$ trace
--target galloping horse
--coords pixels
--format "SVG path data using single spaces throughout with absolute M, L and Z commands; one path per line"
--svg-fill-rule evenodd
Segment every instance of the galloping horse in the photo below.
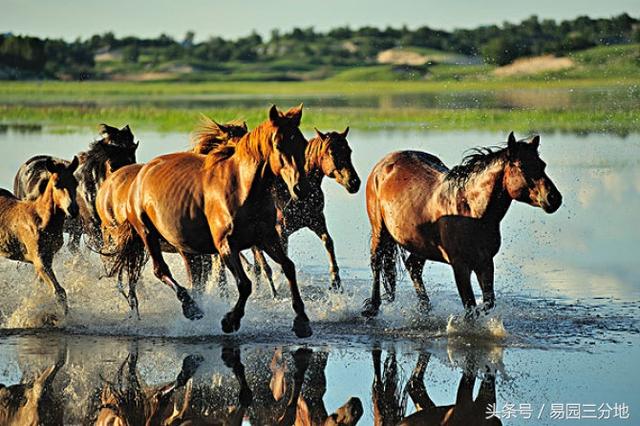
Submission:
M 425 307 L 430 304 L 422 279 L 422 271 L 426 260 L 448 263 L 452 266 L 459 294 L 469 317 L 473 314 L 476 303 L 470 281 L 471 271 L 475 272 L 482 290 L 484 310 L 489 310 L 495 305 L 493 259 L 500 247 L 500 224 L 513 200 L 541 208 L 548 213 L 554 213 L 562 204 L 562 196 L 545 172 L 546 165 L 538 155 L 540 138 L 536 135 L 528 141 L 517 141 L 512 131 L 504 148 L 479 150 L 464 159 L 461 165 L 448 169 L 441 160 L 431 154 L 413 151 L 394 152 L 383 158 L 373 169 L 368 179 L 366 190 L 367 211 L 372 228 L 371 247 L 371 265 L 374 279 L 371 299 L 366 300 L 362 314 L 369 317 L 377 315 L 381 303 L 380 288 L 381 274 L 390 300 L 394 300 L 396 273 L 395 265 L 397 249 L 401 248 L 409 252 L 404 262 L 415 287 L 418 297 Z
M 96 210 L 99 217 L 103 236 L 103 252 L 108 254 L 103 257 L 108 270 L 107 276 L 117 275 L 118 287 L 129 303 L 131 309 L 139 317 L 136 285 L 141 267 L 147 260 L 142 243 L 138 247 L 137 252 L 132 252 L 126 258 L 110 256 L 111 247 L 118 247 L 119 230 L 123 224 L 127 222 L 127 207 L 129 190 L 138 173 L 144 165 L 136 163 L 125 166 L 112 173 L 108 171 L 107 176 L 97 193 L 96 200 Z M 240 137 L 247 133 L 246 124 L 233 122 L 225 124 L 220 124 L 203 116 L 202 126 L 194 136 L 194 146 L 191 152 L 198 153 L 207 153 L 215 146 Z M 203 291 L 205 282 L 211 269 L 211 255 L 200 255 L 199 259 L 195 256 L 183 257 L 189 273 L 193 291 Z M 128 295 L 122 289 L 122 281 L 124 272 L 128 274 Z M 162 250 L 168 252 L 176 252 L 175 248 L 163 243 Z M 117 260 L 126 263 L 118 265 Z
M 39 279 L 50 285 L 55 292 L 58 303 L 62 305 L 65 315 L 68 313 L 67 296 L 65 290 L 58 282 L 52 269 L 53 257 L 63 245 L 63 226 L 65 217 L 75 217 L 78 213 L 78 206 L 76 202 L 76 190 L 78 183 L 73 175 L 80 161 L 76 156 L 68 166 L 50 159 L 44 161 L 44 167 L 50 176 L 42 193 L 33 201 L 20 200 L 7 190 L 0 188 L 0 256 L 13 260 L 32 263 Z
M 97 192 L 105 178 L 108 167 L 115 170 L 125 165 L 135 163 L 136 159 L 135 152 L 139 144 L 134 142 L 134 137 L 128 125 L 120 129 L 102 123 L 99 128 L 102 139 L 92 143 L 88 151 L 79 153 L 80 165 L 74 174 L 78 182 L 77 201 L 80 211 L 80 217 L 74 220 L 65 221 L 65 231 L 70 234 L 69 247 L 76 252 L 82 234 L 86 233 L 93 241 L 99 240 L 100 232 L 99 220 L 95 207 L 95 200 Z M 45 155 L 38 155 L 30 159 L 20 167 L 14 179 L 14 193 L 19 199 L 34 200 L 43 192 L 47 185 L 50 175 L 46 167 L 47 161 L 51 160 L 55 162 L 68 165 L 68 161 L 55 158 Z
M 323 133 L 316 129 L 316 137 L 309 140 L 305 153 L 305 169 L 310 185 L 310 195 L 304 199 L 292 200 L 284 183 L 278 180 L 274 183 L 272 191 L 278 213 L 278 229 L 283 246 L 287 252 L 289 237 L 298 230 L 306 227 L 315 233 L 323 242 L 329 258 L 331 279 L 330 286 L 333 290 L 341 289 L 341 284 L 338 265 L 336 259 L 333 241 L 327 230 L 326 219 L 323 212 L 324 206 L 324 194 L 321 187 L 322 181 L 325 176 L 333 179 L 352 194 L 358 192 L 360 185 L 360 179 L 351 161 L 351 151 L 346 138 L 349 130 L 348 126 L 342 133 L 336 132 Z M 253 249 L 256 265 L 256 274 L 264 270 L 275 297 L 275 289 L 272 278 L 272 272 L 262 253 L 257 247 Z
M 308 190 L 304 173 L 304 152 L 307 142 L 299 129 L 303 106 L 293 108 L 283 115 L 274 105 L 269 112 L 269 119 L 241 138 L 236 143 L 221 145 L 206 156 L 190 153 L 177 153 L 160 156 L 147 163 L 139 172 L 129 192 L 128 221 L 142 240 L 152 259 L 156 277 L 173 289 L 181 302 L 185 316 L 191 319 L 201 318 L 203 314 L 183 287 L 176 282 L 162 256 L 160 240 L 165 240 L 185 256 L 219 253 L 237 281 L 239 298 L 235 306 L 222 320 L 222 330 L 227 333 L 238 330 L 251 289 L 251 282 L 243 270 L 239 254 L 241 250 L 257 245 L 282 266 L 291 288 L 293 307 L 296 313 L 293 328 L 299 337 L 311 336 L 311 330 L 297 284 L 294 264 L 287 256 L 282 247 L 275 227 L 276 219 L 274 203 L 268 189 L 274 178 L 279 176 L 283 178 L 294 199 L 305 195 Z M 129 241 L 137 237 L 132 232 Z

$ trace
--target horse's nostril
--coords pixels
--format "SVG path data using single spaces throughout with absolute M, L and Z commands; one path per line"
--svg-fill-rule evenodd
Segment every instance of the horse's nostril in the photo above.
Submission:
M 293 191 L 296 196 L 300 197 L 302 194 L 302 190 L 300 184 L 295 184 L 293 188 Z

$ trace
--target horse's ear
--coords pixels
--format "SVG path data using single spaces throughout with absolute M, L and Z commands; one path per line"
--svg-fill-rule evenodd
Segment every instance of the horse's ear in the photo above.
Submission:
M 326 134 L 323 133 L 316 128 L 314 126 L 314 129 L 318 137 L 323 140 L 326 138 Z
M 103 123 L 99 125 L 98 130 L 100 134 L 104 137 L 114 136 L 118 133 L 118 129 Z
M 78 168 L 79 164 L 79 158 L 76 156 L 75 155 L 71 163 L 68 167 L 68 169 L 72 174 Z
M 508 142 L 508 148 L 510 149 L 514 149 L 516 145 L 517 142 L 513 131 L 509 133 L 507 144 Z
M 246 121 L 243 121 L 242 126 L 241 126 L 245 132 L 248 132 L 248 127 Z
M 341 134 L 342 137 L 345 138 L 346 138 L 350 129 L 348 126 L 347 126 L 343 132 Z
M 276 106 L 277 105 L 272 105 L 269 111 L 269 118 L 273 125 L 278 126 L 281 120 L 281 115 Z
M 56 164 L 51 158 L 47 158 L 45 162 L 45 167 L 48 172 L 52 174 L 57 173 L 57 169 Z
M 291 120 L 292 124 L 298 127 L 300 126 L 302 115 L 303 103 L 301 103 L 298 107 L 294 107 L 292 108 L 284 115 Z
M 128 124 L 127 124 L 120 130 L 126 132 L 131 133 L 131 132 L 130 128 Z
M 540 142 L 540 137 L 539 135 L 535 135 L 530 139 L 529 144 L 530 144 L 537 150 L 539 146 Z

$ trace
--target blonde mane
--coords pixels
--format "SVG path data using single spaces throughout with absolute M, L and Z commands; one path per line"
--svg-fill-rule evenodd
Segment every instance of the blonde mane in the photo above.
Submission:
M 261 163 L 266 160 L 273 150 L 272 139 L 277 129 L 271 122 L 267 120 L 251 131 L 240 138 L 235 140 L 231 140 L 223 144 L 216 145 L 207 155 L 204 166 L 205 169 L 212 167 L 219 162 L 227 159 L 234 155 L 238 157 L 240 161 L 245 161 Z
M 192 152 L 205 155 L 221 145 L 226 144 L 242 136 L 247 133 L 246 124 L 240 120 L 234 120 L 222 125 L 218 124 L 213 120 L 205 115 L 201 115 L 200 123 L 198 127 L 192 132 L 191 137 Z
M 308 141 L 307 146 L 305 150 L 305 171 L 308 172 L 321 167 L 321 160 L 326 153 L 329 149 L 332 141 L 330 137 L 323 138 L 316 136 Z

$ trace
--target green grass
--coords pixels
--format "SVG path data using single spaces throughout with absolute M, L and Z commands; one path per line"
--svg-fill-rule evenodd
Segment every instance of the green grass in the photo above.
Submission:
M 530 132 L 564 131 L 581 132 L 607 132 L 623 134 L 640 130 L 640 112 L 631 110 L 605 111 L 533 110 L 465 109 L 467 110 L 406 108 L 400 109 L 319 109 L 307 108 L 304 113 L 302 129 L 311 130 L 314 126 L 324 130 L 341 129 L 348 125 L 359 130 L 401 129 L 420 130 L 478 130 Z M 84 107 L 62 106 L 43 107 L 23 106 L 0 106 L 0 123 L 43 124 L 51 130 L 63 131 L 70 127 L 93 128 L 97 123 L 106 122 L 118 125 L 130 123 L 135 130 L 144 129 L 187 132 L 193 130 L 200 113 L 191 109 L 140 107 Z M 251 128 L 267 118 L 266 108 L 221 108 L 200 111 L 222 122 L 238 118 L 245 119 Z

